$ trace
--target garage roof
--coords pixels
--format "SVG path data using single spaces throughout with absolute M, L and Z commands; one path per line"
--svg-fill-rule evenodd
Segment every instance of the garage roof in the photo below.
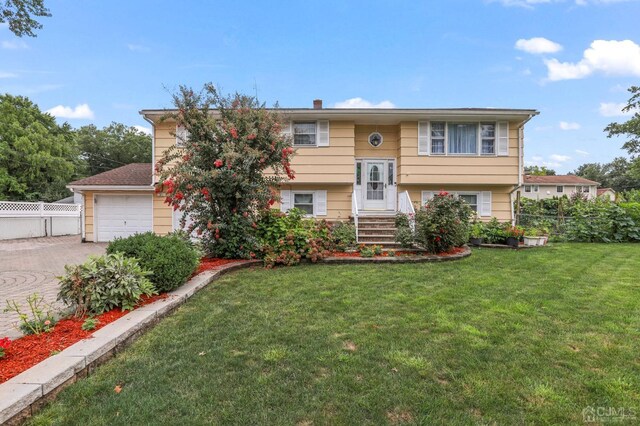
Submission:
M 152 186 L 152 165 L 149 163 L 133 163 L 82 179 L 71 182 L 68 187 L 86 186 Z

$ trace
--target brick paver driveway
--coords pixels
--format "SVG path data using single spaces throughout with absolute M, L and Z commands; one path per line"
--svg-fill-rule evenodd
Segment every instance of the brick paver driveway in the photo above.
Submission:
M 84 262 L 88 255 L 104 253 L 106 244 L 86 243 L 81 243 L 79 236 L 64 236 L 14 240 L 0 241 L 0 338 L 7 336 L 14 338 L 21 334 L 13 327 L 17 320 L 17 315 L 3 312 L 6 305 L 6 300 L 14 300 L 26 307 L 26 297 L 31 294 L 36 293 L 44 296 L 46 302 L 52 304 L 56 309 L 61 306 L 55 302 L 58 289 L 58 282 L 55 277 L 64 274 L 64 265 Z

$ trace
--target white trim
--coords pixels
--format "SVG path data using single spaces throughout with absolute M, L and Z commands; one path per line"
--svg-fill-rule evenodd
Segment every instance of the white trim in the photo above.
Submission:
M 316 123 L 316 145 L 319 147 L 328 147 L 330 144 L 330 124 L 329 120 L 318 120 Z M 324 128 L 326 125 L 326 131 Z
M 188 140 L 190 136 L 190 133 L 184 126 L 176 124 L 175 134 L 176 136 L 176 140 L 175 142 L 177 147 L 181 148 L 184 147 L 184 142 Z
M 153 191 L 154 189 L 153 185 L 143 186 L 112 185 L 68 185 L 67 188 L 73 190 L 73 191 L 78 190 L 101 191 L 106 190 L 129 191 Z
M 418 156 L 429 155 L 443 157 L 443 156 L 454 157 L 494 157 L 499 155 L 498 140 L 498 133 L 499 123 L 507 123 L 507 148 L 508 146 L 508 122 L 489 121 L 485 120 L 480 121 L 468 120 L 453 120 L 451 121 L 434 119 L 427 122 L 423 121 L 418 122 Z M 476 124 L 476 153 L 451 153 L 449 149 L 449 135 L 448 130 L 449 124 Z M 432 140 L 431 123 L 444 123 L 444 153 L 432 153 Z M 494 153 L 482 154 L 482 139 L 481 124 L 494 124 Z M 421 150 L 420 141 L 421 143 L 421 127 L 426 122 L 427 132 L 427 139 L 426 143 L 428 154 Z M 508 156 L 508 148 L 507 153 Z
M 292 147 L 296 148 L 315 148 L 319 147 L 319 125 L 318 120 L 298 120 L 296 121 L 290 121 L 291 125 L 290 128 L 291 132 L 290 134 L 292 139 L 291 144 L 292 142 Z M 305 144 L 295 145 L 295 125 L 298 123 L 315 123 L 315 144 Z M 328 134 L 328 129 L 327 132 Z
M 500 121 L 495 124 L 495 135 L 494 150 L 497 156 L 509 156 L 509 121 Z
M 376 131 L 372 132 L 371 132 L 367 138 L 367 140 L 370 146 L 374 148 L 378 148 L 383 145 L 384 141 L 384 137 L 380 132 Z M 380 137 L 380 144 L 376 146 L 375 147 L 372 143 L 371 145 L 371 137 L 374 135 L 379 135 Z
M 430 123 L 429 121 L 418 121 L 418 156 L 423 155 L 430 155 L 431 146 Z

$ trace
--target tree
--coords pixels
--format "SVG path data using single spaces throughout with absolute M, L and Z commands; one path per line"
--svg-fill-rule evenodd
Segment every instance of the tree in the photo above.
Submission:
M 151 162 L 152 152 L 152 141 L 150 136 L 133 127 L 128 127 L 123 124 L 114 122 L 100 130 L 94 125 L 84 126 L 75 131 L 76 142 L 80 150 L 80 154 L 86 165 L 86 174 L 92 175 L 116 168 L 126 164 L 135 163 Z
M 25 97 L 6 95 L 0 95 L 0 199 L 35 201 L 53 201 L 67 196 L 71 193 L 64 187 L 75 175 L 78 164 L 78 155 L 70 127 L 66 124 L 59 126 L 51 115 L 41 112 L 38 107 Z
M 155 192 L 166 194 L 165 202 L 183 213 L 181 223 L 189 233 L 194 232 L 201 236 L 204 248 L 209 255 L 232 258 L 249 258 L 258 248 L 255 233 L 260 212 L 278 200 L 279 185 L 287 178 L 294 179 L 294 174 L 290 167 L 290 158 L 293 153 L 290 139 L 281 134 L 280 118 L 277 112 L 266 109 L 256 98 L 238 94 L 226 97 L 220 96 L 212 84 L 207 84 L 198 95 L 184 86 L 172 97 L 178 112 L 167 116 L 185 129 L 188 136 L 179 135 L 182 147 L 172 146 L 155 165 L 161 179 Z
M 34 30 L 43 28 L 41 24 L 32 17 L 51 17 L 49 10 L 44 5 L 44 0 L 4 0 L 0 5 L 0 23 L 8 23 L 9 30 L 19 37 L 25 36 L 36 37 Z
M 525 167 L 524 172 L 528 175 L 543 176 L 556 175 L 556 171 L 552 169 L 550 169 L 545 166 L 539 166 L 535 165 L 533 166 L 529 166 Z
M 637 188 L 640 188 L 640 180 L 633 170 L 633 163 L 624 157 L 617 157 L 609 163 L 587 163 L 580 166 L 572 173 L 593 181 L 599 182 L 601 187 L 608 187 L 612 188 L 617 192 L 625 191 Z
M 629 172 L 632 177 L 636 179 L 640 179 L 640 157 L 637 156 L 640 154 L 640 87 L 636 86 L 632 86 L 627 90 L 632 94 L 622 112 L 633 112 L 633 116 L 624 123 L 611 123 L 604 129 L 608 138 L 623 136 L 629 139 L 623 144 L 622 148 L 626 150 L 631 157 L 631 163 L 629 168 Z

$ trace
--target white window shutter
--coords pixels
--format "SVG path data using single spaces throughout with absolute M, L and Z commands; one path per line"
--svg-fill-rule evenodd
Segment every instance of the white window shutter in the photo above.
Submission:
M 315 216 L 327 216 L 327 190 L 318 190 L 314 192 L 315 202 Z
M 434 192 L 432 191 L 422 191 L 421 196 L 421 206 L 424 207 L 429 200 L 434 197 Z
M 480 194 L 480 201 L 479 199 L 480 207 L 479 212 L 481 217 L 488 217 L 492 216 L 491 208 L 492 204 L 492 193 L 489 191 L 482 191 Z
M 282 212 L 288 212 L 292 207 L 292 202 L 291 200 L 292 196 L 292 192 L 289 190 L 281 190 L 281 199 L 280 208 Z
M 497 156 L 509 156 L 509 122 L 497 122 Z
M 329 146 L 329 120 L 319 120 L 317 123 L 317 146 Z
M 425 122 L 418 122 L 418 155 L 430 155 L 430 149 L 429 126 L 429 122 L 423 121 Z
M 189 136 L 189 133 L 185 127 L 177 124 L 175 134 L 176 132 L 176 146 L 181 147 L 179 146 L 184 146 L 184 143 L 188 140 Z
M 282 123 L 281 134 L 284 136 L 291 136 L 292 132 L 292 125 L 291 121 L 286 121 Z

